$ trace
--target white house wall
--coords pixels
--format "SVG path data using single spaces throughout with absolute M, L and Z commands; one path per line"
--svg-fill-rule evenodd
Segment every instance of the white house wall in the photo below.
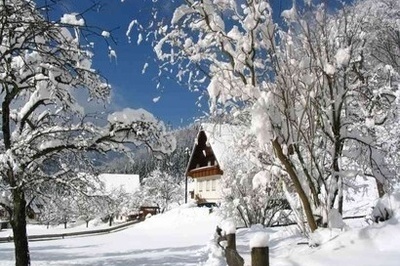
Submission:
M 214 176 L 209 176 L 195 179 L 194 194 L 199 196 L 200 198 L 204 199 L 208 202 L 219 202 L 221 197 L 220 194 L 220 180 L 221 176 L 219 175 L 212 175 Z

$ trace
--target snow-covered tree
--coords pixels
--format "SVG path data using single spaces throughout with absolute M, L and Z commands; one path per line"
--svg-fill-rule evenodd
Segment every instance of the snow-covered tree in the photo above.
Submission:
M 258 224 L 269 226 L 276 222 L 280 212 L 285 208 L 284 194 L 279 183 L 279 174 L 273 174 L 273 169 L 262 170 L 260 166 L 251 163 L 242 157 L 238 160 L 232 160 L 224 169 L 224 174 L 221 179 L 221 192 L 222 196 L 221 205 L 216 211 L 226 218 L 235 218 L 237 225 L 243 225 L 247 227 Z
M 357 175 L 371 174 L 381 183 L 395 178 L 394 164 L 385 158 L 388 153 L 382 142 L 375 137 L 377 131 L 385 132 L 386 121 L 393 116 L 397 87 L 387 81 L 398 79 L 397 74 L 386 65 L 377 64 L 371 53 L 375 48 L 368 35 L 374 32 L 364 25 L 373 17 L 370 13 L 371 6 L 364 2 L 354 8 L 345 6 L 333 15 L 328 15 L 324 5 L 319 5 L 302 12 L 296 10 L 296 5 L 281 14 L 287 22 L 288 29 L 280 32 L 280 39 L 270 39 L 276 49 L 271 61 L 274 65 L 275 79 L 267 85 L 267 92 L 262 94 L 256 105 L 253 126 L 269 126 L 269 134 L 273 150 L 288 173 L 303 203 L 303 207 L 310 205 L 310 211 L 323 217 L 322 224 L 327 224 L 331 209 L 336 208 L 342 213 L 343 205 L 343 185 Z M 268 144 L 264 135 L 259 135 L 260 143 Z M 311 214 L 308 218 L 309 224 L 313 224 Z M 383 17 L 375 18 L 376 22 Z M 311 195 L 307 201 L 306 195 Z M 315 229 L 315 225 L 309 226 Z
M 102 199 L 102 197 L 98 196 L 99 186 L 94 182 L 97 180 L 93 180 L 87 184 L 81 184 L 82 186 L 77 190 L 71 188 L 66 185 L 55 182 L 46 182 L 41 185 L 46 186 L 40 191 L 38 191 L 30 203 L 35 205 L 40 204 L 38 221 L 49 226 L 51 224 L 58 224 L 63 223 L 65 228 L 66 228 L 68 222 L 75 220 L 85 220 L 87 227 L 89 222 L 100 214 Z M 78 175 L 84 175 L 82 172 Z M 28 198 L 31 194 L 27 194 Z
M 64 196 L 60 196 L 58 200 L 56 205 L 57 209 L 57 219 L 58 223 L 63 224 L 65 229 L 67 228 L 67 224 L 71 222 L 76 220 L 78 216 L 78 209 L 76 205 L 77 202 L 75 201 L 73 196 L 71 195 L 62 195 Z
M 126 192 L 123 187 L 113 189 L 106 194 L 103 195 L 100 200 L 100 204 L 101 208 L 100 212 L 102 217 L 108 219 L 109 226 L 112 226 L 113 222 L 116 217 L 120 215 L 127 214 L 129 203 L 132 197 L 132 195 Z
M 41 212 L 37 218 L 40 223 L 45 224 L 48 229 L 50 225 L 53 225 L 58 223 L 58 218 L 59 216 L 57 212 L 57 207 L 54 201 L 50 201 L 45 204 L 44 203 L 42 210 L 41 208 Z
M 285 175 L 280 169 L 271 165 L 263 159 L 264 155 L 260 153 L 255 136 L 245 126 L 234 125 L 226 123 L 222 125 L 215 125 L 209 135 L 213 139 L 209 140 L 211 145 L 218 151 L 218 162 L 224 172 L 220 180 L 220 184 L 221 202 L 220 206 L 216 211 L 222 216 L 226 218 L 234 218 L 237 225 L 249 227 L 255 224 L 261 224 L 267 226 L 277 222 L 278 214 L 287 206 L 281 184 L 282 175 Z M 240 118 L 236 117 L 230 122 L 241 124 L 245 122 Z M 203 127 L 208 128 L 207 123 Z M 220 147 L 225 145 L 225 149 Z
M 294 1 L 291 7 L 280 14 L 283 21 L 274 19 L 274 3 L 266 0 L 235 1 L 187 0 L 176 9 L 172 18 L 167 24 L 157 23 L 155 52 L 164 69 L 170 72 L 174 70 L 178 79 L 187 81 L 193 88 L 207 89 L 210 100 L 210 112 L 217 115 L 223 110 L 231 113 L 233 117 L 242 116 L 250 118 L 244 123 L 250 125 L 259 143 L 259 154 L 268 154 L 267 164 L 284 169 L 288 189 L 294 187 L 304 210 L 298 213 L 299 218 L 305 214 L 311 232 L 318 228 L 314 215 L 322 215 L 324 225 L 331 210 L 336 207 L 341 214 L 343 206 L 343 185 L 356 175 L 372 175 L 382 184 L 396 178 L 395 163 L 398 159 L 394 156 L 398 148 L 388 144 L 391 138 L 386 136 L 396 137 L 389 121 L 396 118 L 395 112 L 398 98 L 398 74 L 396 70 L 396 30 L 389 26 L 398 24 L 399 1 L 360 1 L 357 5 L 337 7 L 334 12 L 328 12 L 330 6 L 310 1 Z M 376 37 L 390 42 L 386 58 L 379 56 L 376 49 L 379 42 Z M 381 24 L 386 30 L 377 32 Z
M 63 224 L 65 229 L 67 228 L 67 224 L 72 221 L 76 220 L 78 216 L 78 212 L 77 203 L 73 194 L 69 191 L 65 189 L 59 189 L 56 191 L 49 191 L 45 198 L 40 198 L 40 212 L 38 215 L 37 220 L 42 223 L 47 225 L 48 228 L 50 224 L 52 225 L 59 224 Z M 35 205 L 39 198 L 37 196 L 33 202 Z
M 1 194 L 5 196 L 0 202 L 10 212 L 14 238 L 16 265 L 29 265 L 30 261 L 26 231 L 26 198 L 41 192 L 47 182 L 61 184 L 66 188 L 79 191 L 86 183 L 86 176 L 78 173 L 90 171 L 91 162 L 88 152 L 107 152 L 113 150 L 119 152 L 128 152 L 131 145 L 147 145 L 152 151 L 166 153 L 174 148 L 174 139 L 165 132 L 165 126 L 146 111 L 141 109 L 137 110 L 128 109 L 108 115 L 107 119 L 97 122 L 99 117 L 85 113 L 85 109 L 79 99 L 89 100 L 93 102 L 106 103 L 110 93 L 110 86 L 92 67 L 92 45 L 85 36 L 85 19 L 78 14 L 65 14 L 57 21 L 49 21 L 40 12 L 48 9 L 42 7 L 38 9 L 33 1 L 23 0 L 16 1 L 4 0 L 0 3 L 1 30 L 0 35 L 0 90 L 1 112 L 0 172 Z
M 103 208 L 104 207 L 100 205 L 101 201 L 102 203 L 101 198 L 94 196 L 87 196 L 79 193 L 75 199 L 76 201 L 76 208 L 77 218 L 85 221 L 87 227 L 89 226 L 89 222 L 99 216 L 100 213 Z
M 145 205 L 156 206 L 160 207 L 161 212 L 167 211 L 172 203 L 177 203 L 181 202 L 184 194 L 182 186 L 178 183 L 176 178 L 169 174 L 160 170 L 156 169 L 149 176 L 143 180 L 143 183 L 140 190 L 138 194 L 139 198 L 140 205 Z

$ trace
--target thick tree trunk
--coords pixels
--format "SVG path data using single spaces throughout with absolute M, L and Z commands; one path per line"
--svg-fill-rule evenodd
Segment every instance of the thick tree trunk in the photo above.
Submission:
M 381 182 L 376 178 L 375 178 L 377 189 L 379 198 L 382 198 L 384 196 L 385 192 L 383 183 Z
M 289 160 L 284 154 L 281 146 L 277 139 L 276 139 L 272 141 L 272 142 L 274 149 L 276 152 L 279 159 L 284 166 L 295 187 L 296 191 L 298 194 L 302 203 L 305 214 L 306 214 L 307 222 L 310 228 L 311 232 L 313 232 L 317 229 L 317 225 L 314 217 L 313 214 L 309 199 L 308 198 L 304 190 L 301 185 L 300 181 L 292 165 Z
M 15 256 L 16 266 L 26 266 L 30 265 L 30 257 L 28 245 L 28 241 L 26 229 L 26 202 L 24 192 L 19 189 L 15 189 L 17 190 L 13 190 L 13 199 L 14 209 L 11 221 L 12 229 L 13 229 L 15 252 Z

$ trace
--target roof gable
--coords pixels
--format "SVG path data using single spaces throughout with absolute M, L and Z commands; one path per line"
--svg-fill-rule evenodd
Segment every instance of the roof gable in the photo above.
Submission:
M 218 164 L 217 160 L 213 151 L 212 148 L 207 141 L 207 137 L 204 131 L 205 130 L 200 130 L 197 136 L 197 140 L 193 148 L 190 160 L 189 161 L 189 165 L 188 170 L 194 169 L 195 168 L 207 166 L 214 165 Z
M 198 177 L 223 174 L 223 168 L 224 162 L 228 160 L 229 156 L 233 156 L 232 152 L 234 145 L 234 138 L 235 126 L 225 125 L 203 124 L 196 138 L 188 164 L 186 174 L 187 176 Z
M 223 169 L 226 163 L 230 161 L 232 158 L 237 156 L 234 149 L 236 145 L 236 138 L 239 133 L 239 127 L 234 125 L 226 124 L 221 124 L 203 123 L 202 127 L 207 137 L 207 141 L 209 146 L 211 146 L 215 156 L 217 159 L 221 168 Z
M 188 164 L 186 174 L 187 176 L 196 177 L 200 177 L 214 175 L 219 175 L 223 173 L 219 166 L 217 159 L 211 146 L 207 140 L 207 136 L 204 130 L 201 128 L 196 138 Z

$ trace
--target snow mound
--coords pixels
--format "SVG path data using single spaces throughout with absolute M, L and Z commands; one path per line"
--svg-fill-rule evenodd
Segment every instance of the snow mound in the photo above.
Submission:
M 137 238 L 137 234 L 143 235 L 145 238 L 151 231 L 151 235 L 157 238 L 157 246 L 161 248 L 164 247 L 168 247 L 172 243 L 177 246 L 182 246 L 203 243 L 201 244 L 207 243 L 214 234 L 216 227 L 220 222 L 220 218 L 213 213 L 210 214 L 208 208 L 191 207 L 190 205 L 183 205 L 183 206 L 173 209 L 163 214 L 153 216 L 143 222 L 136 225 L 134 230 L 127 230 L 126 233 L 132 232 Z
M 380 198 L 376 200 L 374 207 L 372 207 L 371 212 L 367 215 L 367 219 L 371 220 L 376 223 L 385 221 L 389 220 L 398 221 L 400 220 L 400 189 L 396 189 L 393 193 L 387 194 Z
M 233 219 L 228 219 L 224 221 L 223 220 L 222 226 L 221 224 L 222 229 L 225 233 L 226 235 L 231 234 L 235 234 L 236 232 L 236 225 Z
M 266 233 L 259 232 L 255 234 L 253 234 L 255 235 L 251 238 L 249 246 L 250 246 L 250 249 L 261 247 L 268 247 L 269 245 L 269 235 Z

